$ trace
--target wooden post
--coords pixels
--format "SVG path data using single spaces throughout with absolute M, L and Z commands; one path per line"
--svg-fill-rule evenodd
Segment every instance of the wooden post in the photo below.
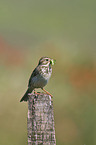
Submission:
M 40 95 L 32 94 L 34 95 L 29 96 L 28 105 L 28 119 L 27 123 L 28 133 L 28 145 L 56 145 L 55 133 L 54 122 L 53 106 L 53 102 L 51 96 L 43 93 L 38 94 Z

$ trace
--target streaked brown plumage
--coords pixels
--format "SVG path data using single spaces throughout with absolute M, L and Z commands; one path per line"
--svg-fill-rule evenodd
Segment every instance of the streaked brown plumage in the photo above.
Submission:
M 20 102 L 25 101 L 29 100 L 28 99 L 28 94 L 29 94 L 36 88 L 40 88 L 46 92 L 48 94 L 52 96 L 51 94 L 44 89 L 43 88 L 48 82 L 50 78 L 52 73 L 52 69 L 51 65 L 54 65 L 54 60 L 48 57 L 42 57 L 39 61 L 39 62 L 37 66 L 32 73 L 29 80 L 28 87 L 27 91 L 26 92 L 22 98 L 21 98 Z

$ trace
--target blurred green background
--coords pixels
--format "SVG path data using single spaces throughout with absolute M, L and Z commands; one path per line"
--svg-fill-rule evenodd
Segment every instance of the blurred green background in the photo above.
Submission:
M 38 63 L 39 58 L 42 56 L 48 56 L 56 59 L 56 64 L 53 68 L 53 73 L 51 78 L 48 84 L 45 88 L 54 96 L 54 108 L 55 122 L 57 145 L 96 145 L 96 0 L 47 0 L 34 0 L 36 1 L 28 0 L 1 0 L 0 3 L 0 145 L 27 145 L 27 103 L 20 103 L 19 101 L 22 96 L 26 90 L 29 77 L 32 71 Z

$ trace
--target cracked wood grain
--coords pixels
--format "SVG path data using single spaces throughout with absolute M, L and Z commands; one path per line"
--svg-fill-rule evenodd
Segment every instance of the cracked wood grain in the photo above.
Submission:
M 27 122 L 28 136 L 28 145 L 56 145 L 55 131 L 54 122 L 53 104 L 53 102 L 50 95 L 44 94 L 45 93 L 41 93 L 38 95 L 34 94 L 30 96 L 29 95 L 28 106 L 28 118 Z

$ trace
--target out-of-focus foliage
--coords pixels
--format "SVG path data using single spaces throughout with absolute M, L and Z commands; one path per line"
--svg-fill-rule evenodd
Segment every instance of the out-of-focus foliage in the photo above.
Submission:
M 27 103 L 20 103 L 19 101 L 23 94 L 27 88 L 27 83 L 30 75 L 32 71 L 37 64 L 40 57 L 43 56 L 48 56 L 56 59 L 56 64 L 53 68 L 53 73 L 51 78 L 48 84 L 45 88 L 52 94 L 54 95 L 54 108 L 55 122 L 57 145 L 96 145 L 96 77 L 96 2 L 93 0 L 92 1 L 84 0 L 76 1 L 78 0 L 47 0 L 49 1 L 41 0 L 34 0 L 36 1 L 28 0 L 1 0 L 0 3 L 0 145 L 27 145 Z

